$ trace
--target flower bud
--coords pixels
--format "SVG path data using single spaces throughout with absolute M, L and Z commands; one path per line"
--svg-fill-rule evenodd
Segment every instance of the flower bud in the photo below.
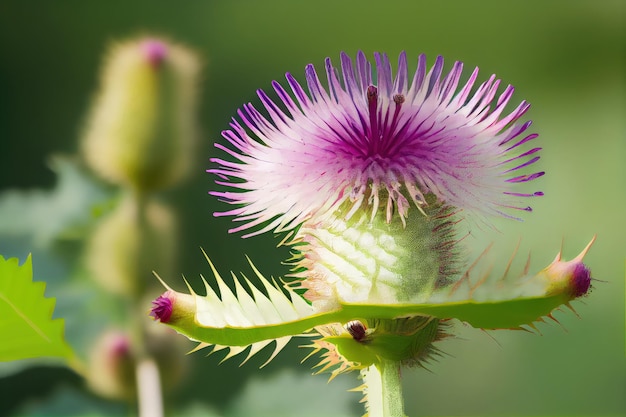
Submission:
M 102 334 L 94 345 L 89 358 L 89 364 L 86 377 L 89 387 L 96 393 L 106 398 L 120 400 L 133 401 L 136 394 L 136 372 L 137 358 L 133 349 L 130 335 L 120 330 L 109 329 Z M 174 332 L 162 325 L 157 328 L 151 326 L 144 336 L 145 353 L 157 363 L 160 374 L 160 379 L 164 389 L 169 390 L 173 388 L 182 380 L 186 367 L 186 358 L 184 354 L 188 348 L 182 339 L 175 337 Z
M 136 391 L 135 376 L 135 359 L 132 352 L 130 338 L 124 333 L 118 330 L 108 330 L 95 342 L 89 358 L 89 365 L 86 376 L 89 387 L 96 393 L 107 398 L 121 400 L 131 400 L 134 396 Z
M 86 251 L 86 265 L 92 277 L 104 288 L 115 294 L 128 295 L 140 293 L 146 284 L 156 284 L 150 271 L 157 270 L 164 274 L 173 269 L 175 255 L 176 227 L 174 216 L 166 206 L 150 201 L 146 203 L 144 220 L 139 219 L 139 209 L 131 198 L 127 198 L 121 202 L 115 210 L 102 220 L 90 238 Z
M 583 263 L 583 259 L 595 240 L 595 236 L 580 254 L 570 261 L 563 261 L 559 252 L 553 262 L 537 274 L 534 279 L 547 284 L 546 295 L 555 295 L 562 294 L 569 301 L 587 294 L 591 287 L 591 273 L 588 267 Z
M 180 293 L 172 290 L 168 290 L 152 302 L 153 306 L 151 310 L 150 314 L 154 319 L 167 324 L 175 328 L 178 323 L 185 321 L 194 321 L 196 310 L 196 304 L 193 296 L 188 294 Z
M 116 184 L 128 186 L 144 191 L 158 189 L 171 184 L 181 178 L 190 164 L 192 146 L 195 140 L 196 86 L 199 66 L 196 56 L 186 48 L 163 40 L 147 38 L 117 44 L 111 48 L 102 73 L 100 89 L 88 119 L 83 145 L 84 156 L 92 168 L 103 178 Z

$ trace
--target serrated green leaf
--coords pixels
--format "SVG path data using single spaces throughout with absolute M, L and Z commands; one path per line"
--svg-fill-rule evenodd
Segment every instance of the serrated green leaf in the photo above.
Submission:
M 44 296 L 45 282 L 33 282 L 32 263 L 30 255 L 20 267 L 17 257 L 6 260 L 0 255 L 0 332 L 3 336 L 0 346 L 0 361 L 8 361 L 39 357 L 55 357 L 70 358 L 74 353 L 64 340 L 64 323 L 62 319 L 52 319 L 55 300 Z
M 178 293 L 166 286 L 169 290 L 155 302 L 154 316 L 190 339 L 201 342 L 199 348 L 213 345 L 215 350 L 228 349 L 227 359 L 245 351 L 250 346 L 248 357 L 257 353 L 274 340 L 277 346 L 270 360 L 278 353 L 291 337 L 304 335 L 317 327 L 335 323 L 346 323 L 352 320 L 394 319 L 418 316 L 428 316 L 440 319 L 456 319 L 481 329 L 519 329 L 523 326 L 534 327 L 535 322 L 551 316 L 552 312 L 562 306 L 571 307 L 569 303 L 579 295 L 572 286 L 575 281 L 574 271 L 580 267 L 581 278 L 590 278 L 582 260 L 594 240 L 572 261 L 562 261 L 560 253 L 552 263 L 534 276 L 524 275 L 507 287 L 502 280 L 492 285 L 480 286 L 480 282 L 469 288 L 469 292 L 456 293 L 456 287 L 438 292 L 425 302 L 418 303 L 378 304 L 337 303 L 332 310 L 318 312 L 287 284 L 285 294 L 275 282 L 270 282 L 251 264 L 256 275 L 264 287 L 265 294 L 243 277 L 248 289 L 244 288 L 234 275 L 235 292 L 229 288 L 208 258 L 219 289 L 219 296 L 205 281 L 206 295 L 200 295 L 191 289 L 191 295 Z

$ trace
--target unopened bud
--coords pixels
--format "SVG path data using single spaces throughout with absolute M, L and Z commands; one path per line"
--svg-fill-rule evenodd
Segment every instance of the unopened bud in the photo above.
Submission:
M 137 358 L 133 349 L 130 335 L 120 330 L 109 329 L 98 338 L 93 347 L 89 359 L 89 366 L 86 376 L 89 387 L 97 394 L 109 399 L 132 401 L 136 398 L 136 385 Z M 187 367 L 184 352 L 188 350 L 187 344 L 172 331 L 164 326 L 156 328 L 151 326 L 144 336 L 144 347 L 145 353 L 156 362 L 161 376 L 160 380 L 164 389 L 169 390 L 175 387 L 181 380 Z
M 562 261 L 560 252 L 550 265 L 538 273 L 534 280 L 541 280 L 547 283 L 546 295 L 552 295 L 563 294 L 569 301 L 584 295 L 590 290 L 591 284 L 591 272 L 583 262 L 584 257 L 594 242 L 595 236 L 580 254 L 570 261 Z
M 147 38 L 123 43 L 114 46 L 109 53 L 102 75 L 100 90 L 89 117 L 83 143 L 84 155 L 91 167 L 103 178 L 116 184 L 129 186 L 144 191 L 158 189 L 171 184 L 181 178 L 190 164 L 196 133 L 195 125 L 197 77 L 199 66 L 196 56 L 186 48 L 163 40 Z
M 180 293 L 172 290 L 168 290 L 152 302 L 152 308 L 150 315 L 156 320 L 174 327 L 179 323 L 185 321 L 194 321 L 196 310 L 196 306 L 194 296 L 188 294 Z
M 87 380 L 90 387 L 94 392 L 104 397 L 119 400 L 131 400 L 135 394 L 135 359 L 132 352 L 130 338 L 123 331 L 109 330 L 102 334 L 100 338 L 96 341 L 90 354 Z

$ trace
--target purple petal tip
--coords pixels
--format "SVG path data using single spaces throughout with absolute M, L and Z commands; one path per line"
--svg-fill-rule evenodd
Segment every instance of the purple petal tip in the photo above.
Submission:
M 171 317 L 173 309 L 173 302 L 170 296 L 170 291 L 168 291 L 160 296 L 155 300 L 152 303 L 153 306 L 150 315 L 156 320 L 158 320 L 162 323 L 168 323 Z
M 591 286 L 591 277 L 590 270 L 582 263 L 577 263 L 572 274 L 572 279 L 571 281 L 573 289 L 573 294 L 576 298 L 587 294 Z

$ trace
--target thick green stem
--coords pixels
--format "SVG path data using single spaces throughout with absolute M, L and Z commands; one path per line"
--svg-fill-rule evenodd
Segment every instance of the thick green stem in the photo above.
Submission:
M 379 362 L 362 371 L 365 388 L 367 403 L 368 417 L 405 417 L 403 406 L 402 388 L 400 374 L 400 364 L 396 361 L 382 360 Z

